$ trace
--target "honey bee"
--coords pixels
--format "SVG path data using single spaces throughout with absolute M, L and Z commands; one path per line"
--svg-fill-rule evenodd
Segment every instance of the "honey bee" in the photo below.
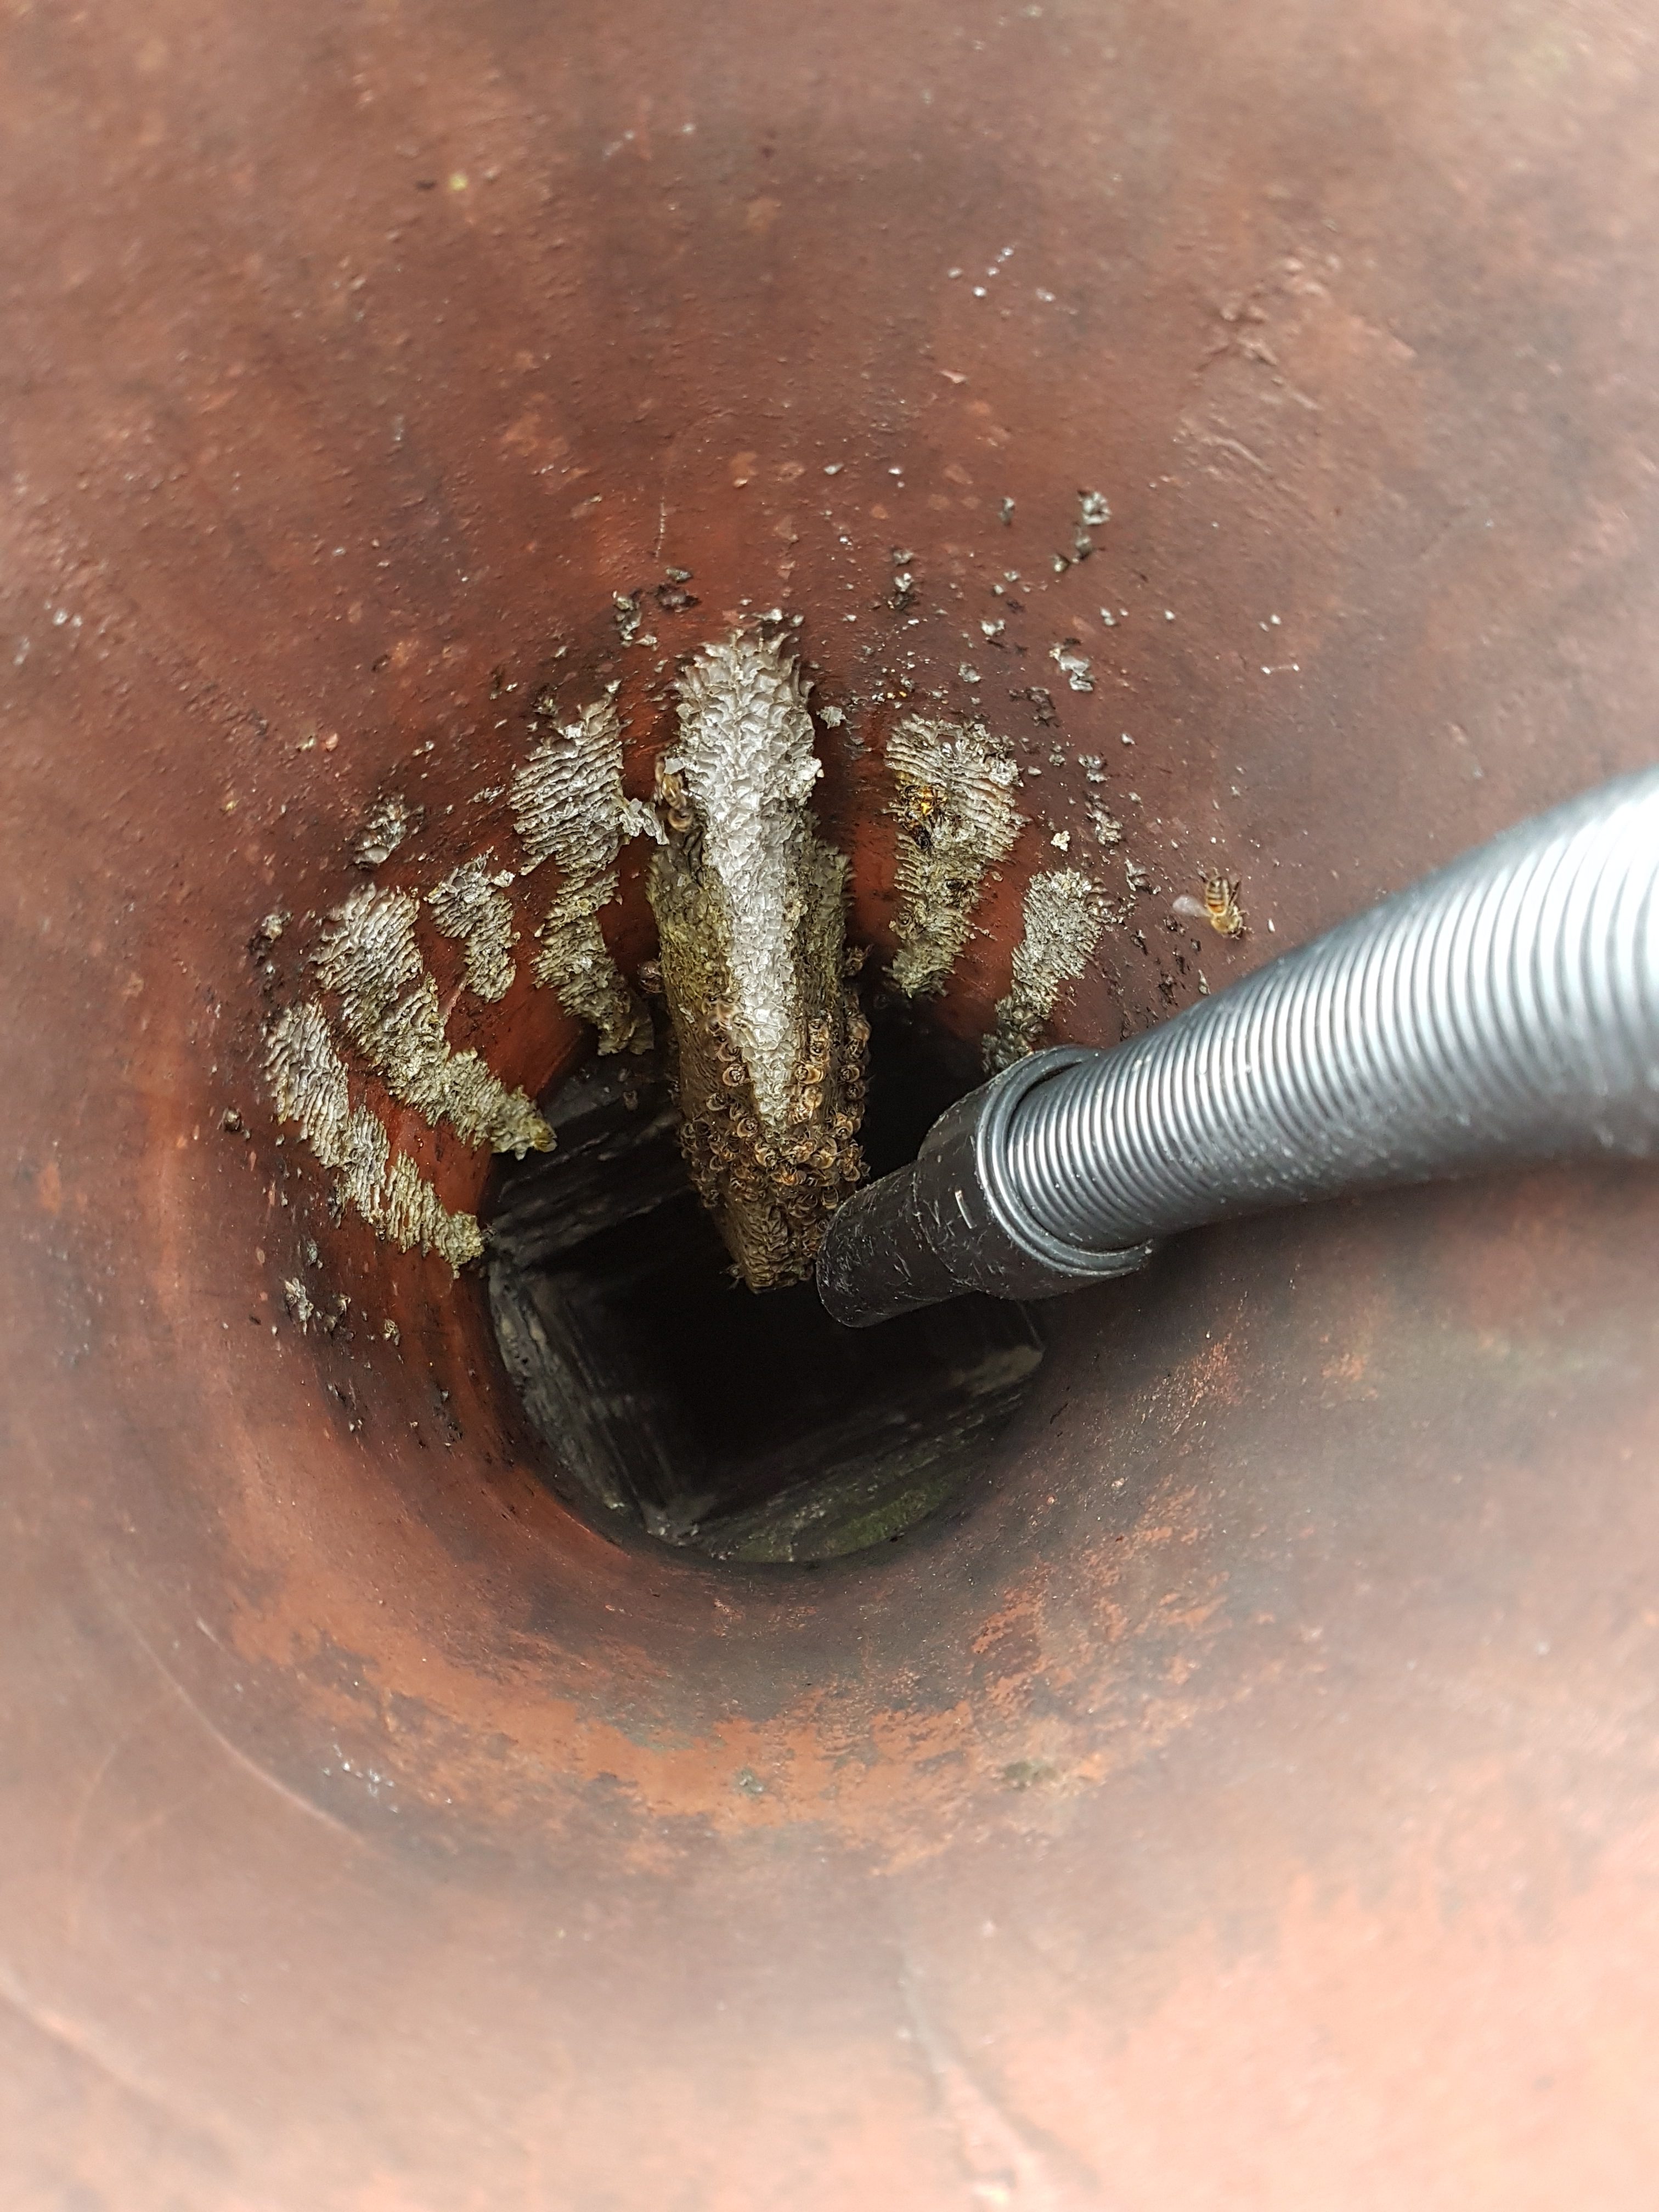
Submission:
M 668 827 L 675 835 L 686 836 L 695 828 L 696 819 L 682 770 L 666 765 L 666 755 L 659 755 L 657 762 L 653 797 L 662 809 Z
M 922 853 L 931 851 L 933 842 L 933 818 L 939 808 L 939 794 L 932 786 L 924 783 L 913 786 L 908 792 L 905 816 L 902 826 L 902 832 Z
M 1217 873 L 1204 878 L 1204 912 L 1211 926 L 1219 935 L 1234 939 L 1244 933 L 1244 919 L 1237 902 L 1238 881 Z

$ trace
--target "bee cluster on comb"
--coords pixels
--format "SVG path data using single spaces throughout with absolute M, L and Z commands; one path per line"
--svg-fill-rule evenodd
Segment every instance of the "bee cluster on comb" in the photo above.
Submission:
M 860 957 L 846 948 L 847 862 L 818 838 L 806 801 L 820 771 L 799 669 L 777 641 L 740 635 L 705 647 L 679 681 L 679 743 L 658 762 L 657 799 L 666 841 L 652 862 L 648 889 L 661 943 L 648 982 L 666 1002 L 683 1147 L 692 1183 L 714 1217 L 742 1280 L 757 1291 L 807 1279 L 828 1218 L 865 1176 L 857 1134 L 863 1118 L 869 1028 L 849 982 Z

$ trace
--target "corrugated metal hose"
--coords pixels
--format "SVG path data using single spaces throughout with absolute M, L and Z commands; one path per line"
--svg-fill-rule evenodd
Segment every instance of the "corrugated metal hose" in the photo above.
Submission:
M 859 1327 L 974 1289 L 1018 1298 L 1041 1297 L 1134 1269 L 1173 1232 L 1279 1206 L 1589 1153 L 1644 1158 L 1659 1151 L 1659 768 L 1620 779 L 1516 828 L 1137 1039 L 1107 1051 L 1066 1048 L 1032 1054 L 959 1103 L 936 1122 L 915 1164 L 860 1192 L 831 1221 L 817 1269 L 823 1303 L 837 1320 Z

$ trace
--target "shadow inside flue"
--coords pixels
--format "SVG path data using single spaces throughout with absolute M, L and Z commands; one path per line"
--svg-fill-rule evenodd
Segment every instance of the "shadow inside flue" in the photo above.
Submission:
M 756 1294 L 734 1279 L 722 1241 L 685 1178 L 672 1098 L 659 1064 L 651 1057 L 590 1060 L 543 1104 L 557 1133 L 557 1149 L 504 1167 L 485 1218 L 490 1305 L 503 1360 L 548 1453 L 546 1480 L 601 1523 L 738 1562 L 805 1565 L 865 1550 L 897 1537 L 945 1503 L 975 1470 L 1030 1387 L 1043 1354 L 1041 1336 L 1025 1309 L 992 1298 L 966 1297 L 866 1330 L 846 1330 L 828 1318 L 811 1283 Z M 912 1016 L 874 1011 L 865 1146 L 873 1176 L 908 1162 L 935 1116 L 981 1079 L 973 1056 Z

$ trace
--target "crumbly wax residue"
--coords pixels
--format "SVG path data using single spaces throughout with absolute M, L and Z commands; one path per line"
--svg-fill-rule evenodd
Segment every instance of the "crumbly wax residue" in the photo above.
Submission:
M 338 1200 L 401 1248 L 438 1252 L 455 1271 L 483 1253 L 482 1236 L 475 1216 L 445 1208 L 433 1187 L 405 1154 L 392 1156 L 386 1127 L 366 1106 L 351 1106 L 347 1069 L 321 1005 L 307 1000 L 286 1009 L 275 1022 L 267 1040 L 266 1070 L 278 1115 L 297 1127 L 324 1167 L 336 1174 Z
M 649 1015 L 616 966 L 600 931 L 597 915 L 617 896 L 617 857 L 625 836 L 659 833 L 650 809 L 623 796 L 622 730 L 613 701 L 607 696 L 537 745 L 514 775 L 511 793 L 514 823 L 523 849 L 523 873 L 528 875 L 550 858 L 557 862 L 562 876 L 540 927 L 533 972 L 537 982 L 552 988 L 568 1012 L 595 1024 L 602 1053 L 647 1050 L 653 1039 Z
M 862 1119 L 868 1026 L 846 981 L 846 861 L 817 837 L 807 802 L 820 770 L 798 665 L 778 642 L 740 635 L 705 647 L 679 680 L 679 742 L 659 761 L 659 793 L 668 841 L 653 864 L 648 889 L 660 936 L 659 969 L 673 1033 L 683 1146 L 693 1182 L 716 1219 L 741 1278 L 757 1291 L 808 1276 L 825 1221 L 865 1173 L 856 1135 Z
M 323 989 L 338 994 L 344 1030 L 368 1063 L 380 1072 L 392 1096 L 418 1110 L 434 1127 L 447 1121 L 469 1142 L 523 1157 L 527 1151 L 552 1149 L 553 1132 L 526 1093 L 505 1085 L 477 1053 L 451 1048 L 435 981 L 426 968 L 416 938 L 420 899 L 412 893 L 366 886 L 329 916 L 314 963 Z
M 379 867 L 421 825 L 422 811 L 412 807 L 401 793 L 393 793 L 380 799 L 368 815 L 353 853 L 357 866 L 368 872 Z
M 993 1029 L 983 1043 L 984 1064 L 993 1072 L 1006 1068 L 1032 1049 L 1040 1030 L 1051 1016 L 1063 983 L 1080 978 L 1098 940 L 1107 914 L 1108 901 L 1102 890 L 1078 870 L 1064 869 L 1035 876 L 1028 885 L 1024 903 L 1024 933 L 1013 957 L 1011 988 L 995 1009 Z
M 925 996 L 942 989 L 966 941 L 985 872 L 1010 854 L 1023 822 L 1012 802 L 1019 773 L 1010 751 L 983 726 L 910 717 L 893 732 L 885 758 L 896 790 L 889 810 L 901 823 L 896 884 L 899 902 L 893 927 L 897 949 L 890 968 L 891 981 L 906 996 Z
M 465 862 L 426 895 L 426 902 L 441 934 L 464 945 L 466 986 L 481 999 L 493 1003 L 506 995 L 516 971 L 511 951 L 516 937 L 512 904 L 503 886 L 513 879 L 509 872 L 492 870 L 489 855 L 483 855 Z

